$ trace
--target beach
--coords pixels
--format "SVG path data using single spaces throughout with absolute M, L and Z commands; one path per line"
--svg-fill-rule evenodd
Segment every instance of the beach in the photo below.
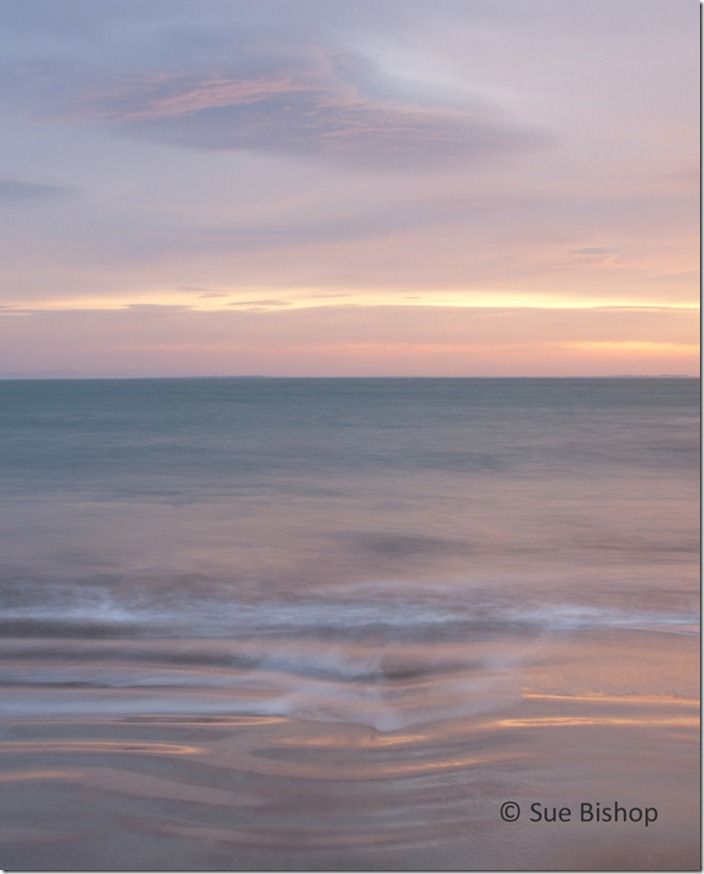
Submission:
M 0 867 L 8 870 L 696 870 L 699 866 L 699 675 L 697 527 L 698 382 L 692 380 L 236 380 L 20 381 L 0 383 L 6 415 L 0 427 L 1 522 L 7 534 L 0 620 Z M 626 810 L 619 821 L 596 821 L 596 808 Z M 516 821 L 501 819 L 506 801 L 521 808 Z

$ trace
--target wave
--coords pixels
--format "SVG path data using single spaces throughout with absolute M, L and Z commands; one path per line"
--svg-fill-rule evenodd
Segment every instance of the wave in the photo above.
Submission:
M 338 598 L 244 603 L 240 601 L 200 602 L 184 613 L 183 604 L 131 606 L 102 597 L 96 616 L 90 611 L 97 601 L 75 604 L 64 617 L 45 607 L 15 607 L 5 612 L 0 629 L 7 639 L 0 648 L 3 658 L 0 683 L 15 698 L 3 704 L 3 712 L 201 713 L 293 718 L 310 721 L 355 723 L 385 732 L 434 721 L 463 718 L 493 711 L 520 698 L 521 674 L 556 636 L 608 631 L 696 634 L 698 616 L 692 612 L 632 611 L 569 603 L 537 602 L 521 604 L 485 598 L 446 598 L 444 604 L 435 604 L 416 587 L 413 598 L 372 597 L 371 587 L 362 592 L 367 599 L 354 602 Z
M 366 634 L 385 634 L 393 636 L 436 637 L 485 632 L 492 634 L 504 632 L 529 634 L 604 628 L 652 631 L 665 630 L 694 634 L 698 629 L 698 613 L 682 611 L 629 610 L 573 603 L 556 603 L 490 599 L 469 594 L 464 598 L 455 590 L 429 591 L 421 596 L 411 588 L 399 587 L 399 595 L 360 600 L 311 597 L 293 601 L 281 600 L 243 601 L 232 598 L 176 598 L 168 605 L 160 602 L 132 603 L 112 597 L 106 593 L 95 594 L 78 591 L 72 599 L 65 598 L 55 603 L 29 604 L 0 611 L 0 633 L 4 636 L 30 636 L 65 637 L 157 634 L 164 636 L 222 637 L 234 633 L 247 633 L 295 635 L 302 633 L 339 637 L 356 637 Z

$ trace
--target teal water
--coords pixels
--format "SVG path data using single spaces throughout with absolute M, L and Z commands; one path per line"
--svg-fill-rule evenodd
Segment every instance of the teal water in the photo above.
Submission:
M 0 570 L 0 719 L 13 743 L 58 720 L 89 722 L 122 726 L 135 719 L 182 719 L 284 720 L 288 726 L 350 726 L 383 737 L 488 719 L 520 704 L 525 675 L 559 645 L 607 633 L 624 648 L 647 635 L 651 651 L 696 634 L 698 618 L 698 380 L 682 379 L 148 379 L 0 382 L 0 530 L 4 531 Z M 429 733 L 423 743 L 378 764 L 377 780 L 425 757 L 427 772 L 411 772 L 414 790 L 443 787 L 437 745 L 461 763 L 466 737 Z M 259 728 L 260 755 L 248 748 L 241 768 L 284 781 L 319 779 L 302 765 L 307 742 L 299 733 L 286 747 L 298 764 L 278 760 L 260 738 L 280 724 Z M 619 694 L 696 695 L 696 670 L 666 676 L 646 669 L 636 680 L 623 676 Z M 199 811 L 163 814 L 179 834 L 184 865 L 237 867 L 231 855 L 207 855 L 202 836 L 184 837 L 184 823 L 199 819 Z M 7 866 L 46 866 L 49 858 L 14 836 Z M 415 809 L 395 819 L 388 850 L 413 844 Z M 241 838 L 247 865 L 290 864 Z M 354 841 L 329 839 L 353 864 L 371 864 Z M 91 837 L 66 863 L 101 865 Z M 331 864 L 342 857 L 315 855 L 306 843 L 296 865 Z M 179 866 L 153 848 L 133 865 Z M 263 823 L 276 836 L 293 815 L 291 806 Z M 213 786 L 209 777 L 180 774 L 181 785 Z M 103 799 L 94 777 L 82 775 L 83 790 Z M 138 768 L 158 777 L 159 755 L 151 766 L 143 755 Z M 303 835 L 320 832 L 319 821 L 296 826 Z M 115 826 L 106 812 L 93 831 Z M 580 685 L 601 695 L 603 680 Z M 447 783 L 450 798 L 458 786 L 456 773 Z M 9 771 L 20 767 L 9 747 Z M 103 728 L 111 742 L 120 732 Z
M 23 620 L 26 632 L 50 634 L 73 622 L 79 635 L 102 631 L 113 619 L 122 634 L 175 633 L 187 609 L 189 626 L 205 636 L 228 634 L 246 621 L 286 632 L 287 626 L 395 621 L 408 612 L 408 623 L 483 621 L 482 609 L 496 608 L 498 621 L 518 608 L 529 609 L 537 622 L 586 621 L 589 610 L 624 611 L 623 622 L 641 615 L 672 623 L 696 610 L 698 383 L 693 380 L 606 380 L 460 379 L 354 380 L 196 379 L 111 381 L 23 381 L 0 383 L 0 488 L 4 496 L 0 521 L 8 537 L 3 560 L 4 623 Z

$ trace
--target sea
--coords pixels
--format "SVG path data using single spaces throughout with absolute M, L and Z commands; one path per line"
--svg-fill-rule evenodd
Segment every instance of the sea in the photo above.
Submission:
M 469 870 L 580 867 L 693 866 L 698 858 L 699 380 L 684 378 L 283 379 L 247 378 L 0 380 L 0 869 L 21 870 Z M 576 810 L 584 802 L 658 808 L 657 823 L 579 823 Z M 529 819 L 532 803 L 573 807 L 573 820 L 563 826 Z M 509 799 L 523 810 L 518 822 L 503 821 L 500 806 Z

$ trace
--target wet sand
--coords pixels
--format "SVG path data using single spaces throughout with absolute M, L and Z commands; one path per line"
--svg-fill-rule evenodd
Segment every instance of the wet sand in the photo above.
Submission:
M 0 867 L 9 870 L 108 870 L 383 869 L 390 870 L 495 869 L 697 870 L 699 866 L 698 704 L 697 693 L 698 639 L 693 635 L 664 632 L 586 630 L 557 634 L 536 644 L 515 678 L 515 694 L 496 697 L 492 710 L 435 721 L 418 721 L 387 731 L 349 722 L 257 714 L 257 690 L 253 687 L 251 713 L 234 712 L 231 689 L 193 689 L 179 701 L 157 681 L 141 689 L 4 687 L 0 739 Z M 582 802 L 610 805 L 617 801 L 626 807 L 657 807 L 657 822 L 582 823 L 577 815 Z M 529 822 L 531 803 L 574 810 L 572 822 Z M 414 696 L 423 695 L 418 680 L 400 676 L 382 694 L 403 700 L 404 684 L 415 683 Z M 32 640 L 4 640 L 5 657 L 28 655 Z M 502 822 L 499 807 L 507 799 L 522 805 L 519 822 Z M 499 678 L 485 669 L 488 684 Z

